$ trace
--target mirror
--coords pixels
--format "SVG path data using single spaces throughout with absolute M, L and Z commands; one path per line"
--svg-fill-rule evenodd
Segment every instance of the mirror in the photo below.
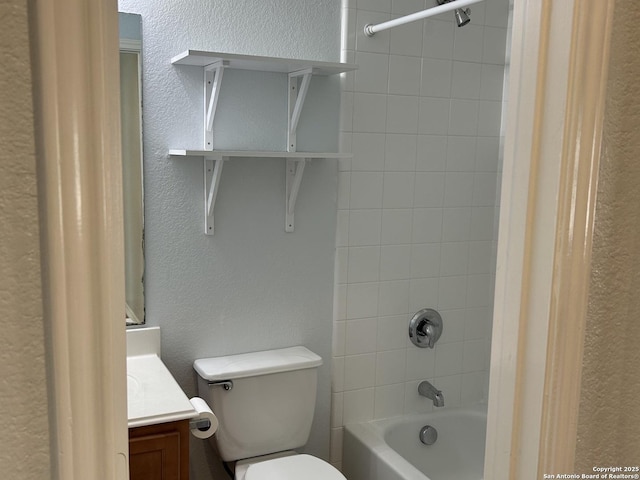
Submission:
M 126 320 L 127 325 L 143 324 L 145 320 L 144 285 L 144 207 L 143 184 L 142 127 L 141 66 L 142 47 L 141 16 L 135 14 L 119 13 L 120 51 L 121 130 L 123 174 L 123 203 L 125 260 Z

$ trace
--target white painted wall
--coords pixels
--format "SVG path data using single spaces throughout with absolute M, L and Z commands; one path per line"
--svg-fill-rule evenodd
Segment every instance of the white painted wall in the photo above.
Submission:
M 344 151 L 352 150 L 354 159 L 340 163 L 339 183 L 333 350 L 334 355 L 331 462 L 341 466 L 343 424 L 433 409 L 431 401 L 417 395 L 417 383 L 427 379 L 444 392 L 446 406 L 453 407 L 486 400 L 495 271 L 497 188 L 501 168 L 499 155 L 503 83 L 509 0 L 488 0 L 471 6 L 471 24 L 457 29 L 451 12 L 365 37 L 362 27 L 438 5 L 435 0 L 344 0 L 342 58 L 359 64 L 360 69 L 344 81 L 342 97 L 341 140 Z M 435 349 L 420 349 L 410 344 L 407 333 L 409 318 L 424 307 L 437 308 L 443 316 L 444 332 Z
M 337 171 L 336 160 L 314 161 L 307 166 L 296 208 L 295 233 L 284 233 L 284 161 L 279 159 L 234 160 L 225 164 L 215 214 L 215 237 L 203 235 L 202 161 L 198 159 L 171 159 L 166 156 L 169 148 L 202 147 L 202 100 L 201 69 L 171 66 L 170 58 L 187 49 L 195 49 L 333 61 L 339 60 L 340 6 L 338 0 L 282 0 L 275 2 L 220 0 L 213 2 L 119 0 L 119 11 L 142 14 L 146 256 L 146 324 L 161 326 L 163 360 L 189 396 L 197 394 L 192 362 L 197 358 L 303 344 L 326 360 L 320 371 L 316 416 L 307 451 L 328 459 L 333 272 L 335 241 Z M 240 148 L 284 149 L 285 104 L 282 77 L 274 74 L 246 74 L 230 71 L 225 74 L 214 132 L 218 133 L 218 147 L 237 141 Z M 338 140 L 339 85 L 338 79 L 312 82 L 311 103 L 322 107 L 318 129 L 311 132 L 310 122 L 301 117 L 300 133 L 310 149 L 337 149 Z M 207 479 L 215 461 L 207 452 L 206 443 L 192 441 L 192 479 Z M 245 103 L 248 97 L 260 103 L 254 115 Z

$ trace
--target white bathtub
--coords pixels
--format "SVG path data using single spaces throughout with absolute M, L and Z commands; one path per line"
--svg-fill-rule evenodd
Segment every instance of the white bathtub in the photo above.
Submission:
M 486 422 L 486 404 L 469 408 L 436 410 L 432 413 L 411 415 L 371 421 L 366 423 L 345 426 L 343 449 L 343 472 L 348 480 L 483 480 Z M 422 444 L 419 439 L 419 432 L 424 425 L 430 425 L 436 428 L 438 435 L 437 441 L 431 446 Z

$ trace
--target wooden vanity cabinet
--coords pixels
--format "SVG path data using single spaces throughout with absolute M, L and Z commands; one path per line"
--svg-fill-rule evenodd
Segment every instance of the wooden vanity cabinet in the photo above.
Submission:
M 129 429 L 129 458 L 130 480 L 189 480 L 189 420 L 178 421 Z

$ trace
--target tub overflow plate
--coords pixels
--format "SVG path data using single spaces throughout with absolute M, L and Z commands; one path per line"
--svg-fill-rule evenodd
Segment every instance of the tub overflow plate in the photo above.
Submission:
M 420 431 L 419 436 L 421 442 L 426 445 L 432 445 L 436 442 L 438 435 L 437 430 L 433 427 L 429 425 L 425 425 Z

